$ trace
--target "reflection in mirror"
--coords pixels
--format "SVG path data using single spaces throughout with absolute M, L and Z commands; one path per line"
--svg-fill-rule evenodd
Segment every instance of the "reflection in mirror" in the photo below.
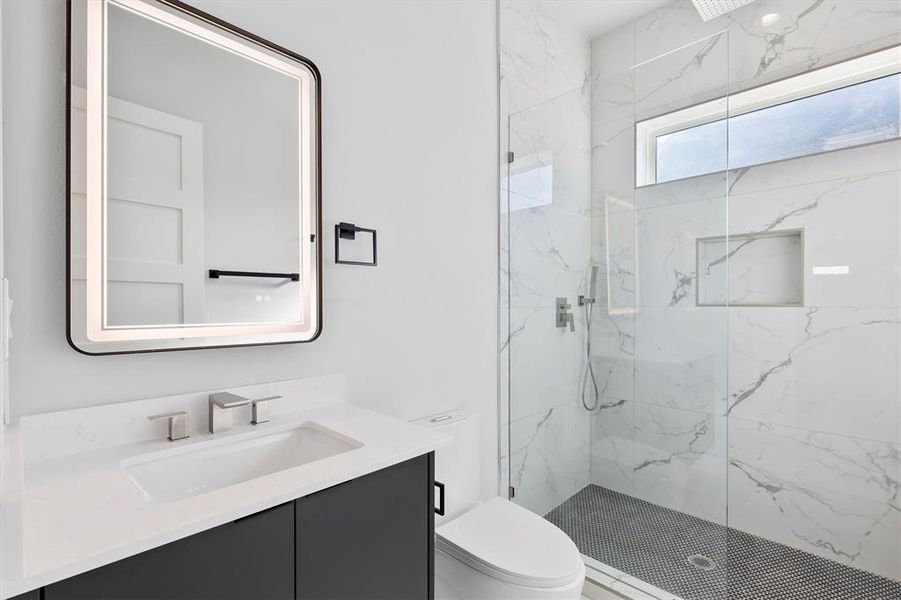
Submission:
M 80 350 L 93 353 L 311 340 L 319 331 L 318 140 L 318 75 L 310 62 L 206 21 L 203 17 L 157 1 L 113 0 L 70 4 L 70 340 Z

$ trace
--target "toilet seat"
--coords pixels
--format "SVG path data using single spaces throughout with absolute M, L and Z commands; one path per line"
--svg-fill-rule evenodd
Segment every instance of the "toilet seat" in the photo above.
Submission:
M 436 528 L 436 548 L 484 574 L 502 581 L 530 588 L 548 588 L 564 586 L 584 576 L 582 559 L 576 546 L 564 533 L 551 523 L 524 508 L 498 497 L 478 505 L 452 521 Z

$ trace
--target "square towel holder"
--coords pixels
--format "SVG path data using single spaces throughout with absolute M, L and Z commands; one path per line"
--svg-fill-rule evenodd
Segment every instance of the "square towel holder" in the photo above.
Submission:
M 352 223 L 341 222 L 335 225 L 335 264 L 342 264 L 368 266 L 377 266 L 377 233 L 375 229 L 359 227 Z M 371 233 L 372 243 L 372 262 L 343 260 L 340 257 L 340 239 L 355 240 L 357 232 L 367 233 Z

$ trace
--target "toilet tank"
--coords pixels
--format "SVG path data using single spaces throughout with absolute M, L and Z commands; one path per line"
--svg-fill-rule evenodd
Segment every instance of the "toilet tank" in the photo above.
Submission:
M 459 409 L 436 414 L 414 421 L 418 425 L 438 429 L 442 432 L 453 437 L 454 441 L 449 445 L 435 451 L 435 480 L 445 484 L 445 513 L 443 517 L 436 515 L 436 525 L 455 518 L 476 504 L 480 497 L 479 428 L 478 415 L 472 412 Z M 436 507 L 439 500 L 436 494 Z

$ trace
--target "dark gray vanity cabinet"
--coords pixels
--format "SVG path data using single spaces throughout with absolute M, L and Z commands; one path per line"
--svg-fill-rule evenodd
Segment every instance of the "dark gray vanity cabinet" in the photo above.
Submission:
M 301 499 L 296 502 L 297 554 L 297 598 L 324 600 L 344 600 L 351 599 L 420 600 L 433 597 L 433 478 L 430 456 L 422 456 Z
M 294 545 L 294 506 L 291 502 L 197 534 L 48 586 L 44 589 L 44 600 L 212 600 L 241 599 L 280 600 L 293 597 Z
M 70 600 L 377 600 L 429 600 L 433 599 L 434 543 L 434 457 L 429 453 L 319 492 L 53 584 L 15 599 Z

